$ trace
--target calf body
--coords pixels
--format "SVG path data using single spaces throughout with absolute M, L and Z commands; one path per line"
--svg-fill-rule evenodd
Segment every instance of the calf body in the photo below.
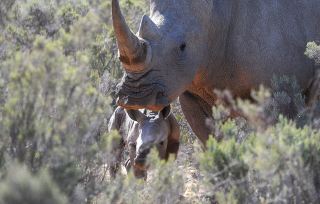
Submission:
M 177 155 L 179 144 L 180 131 L 179 126 L 174 116 L 170 112 L 170 106 L 168 106 L 159 112 L 150 112 L 144 111 L 144 114 L 138 110 L 125 110 L 121 107 L 117 107 L 110 119 L 108 126 L 108 131 L 117 130 L 121 136 L 121 140 L 120 144 L 113 147 L 114 160 L 110 164 L 110 174 L 114 177 L 121 163 L 121 156 L 124 148 L 127 148 L 129 153 L 129 159 L 126 163 L 127 170 L 128 169 L 133 166 L 133 171 L 136 177 L 146 177 L 146 170 L 145 166 L 146 158 L 152 147 L 157 147 L 160 159 L 168 159 L 169 155 L 172 154 Z

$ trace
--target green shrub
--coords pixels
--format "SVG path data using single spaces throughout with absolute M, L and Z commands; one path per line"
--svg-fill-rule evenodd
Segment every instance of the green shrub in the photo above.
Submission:
M 312 116 L 316 113 L 304 113 L 301 95 L 295 93 L 299 88 L 294 82 L 290 85 L 288 78 L 282 77 L 277 79 L 274 91 L 270 94 L 263 89 L 258 92 L 253 92 L 253 98 L 257 100 L 257 105 L 244 101 L 231 102 L 227 104 L 234 104 L 233 109 L 242 112 L 248 120 L 247 124 L 239 123 L 239 118 L 225 121 L 223 115 L 228 116 L 228 112 L 222 107 L 214 108 L 214 118 L 217 119 L 214 124 L 214 134 L 218 133 L 223 140 L 218 142 L 212 138 L 207 142 L 207 150 L 199 155 L 201 169 L 204 175 L 204 181 L 207 189 L 207 193 L 211 198 L 219 203 L 318 203 L 320 192 L 319 178 L 320 170 L 320 133 L 319 128 L 314 128 L 312 122 L 296 125 L 302 114 L 311 114 L 309 121 L 319 120 Z M 288 119 L 280 114 L 287 110 L 294 111 L 290 118 L 296 118 L 296 121 Z M 284 103 L 283 97 L 290 99 Z
M 8 174 L 5 178 L 0 185 L 0 203 L 5 204 L 16 204 L 20 203 L 29 204 L 66 204 L 67 200 L 65 195 L 61 193 L 59 189 L 51 179 L 47 171 L 42 171 L 36 175 L 32 175 L 27 169 L 28 168 L 18 165 L 12 165 L 9 169 Z
M 26 164 L 34 173 L 46 166 L 52 174 L 52 177 L 62 190 L 69 196 L 73 193 L 74 188 L 80 183 L 89 185 L 92 174 L 98 174 L 98 167 L 102 165 L 103 151 L 98 148 L 99 130 L 103 125 L 105 119 L 110 113 L 109 100 L 100 94 L 91 82 L 89 77 L 88 60 L 86 56 L 79 54 L 76 61 L 71 57 L 63 56 L 63 47 L 59 41 L 51 41 L 38 37 L 35 42 L 34 49 L 30 52 L 17 52 L 15 56 L 3 63 L 1 68 L 6 86 L 7 92 L 4 104 L 1 110 L 1 148 L 8 147 L 5 153 L 8 157 L 7 162 L 16 159 L 20 162 Z M 95 189 L 88 189 L 88 194 L 95 193 Z
M 320 64 L 320 46 L 318 45 L 314 42 L 310 42 L 307 44 L 307 48 L 305 54 L 306 55 L 311 59 L 315 60 L 316 65 L 317 64 Z
M 184 189 L 184 180 L 181 172 L 180 172 L 176 162 L 174 162 L 172 158 L 167 162 L 158 159 L 157 151 L 154 149 L 148 157 L 148 162 L 149 168 L 148 173 L 148 177 L 147 181 L 139 180 L 134 177 L 132 172 L 127 177 L 119 176 L 106 187 L 104 194 L 100 199 L 99 203 L 139 203 L 144 204 L 153 203 L 157 204 L 168 203 L 179 203 Z

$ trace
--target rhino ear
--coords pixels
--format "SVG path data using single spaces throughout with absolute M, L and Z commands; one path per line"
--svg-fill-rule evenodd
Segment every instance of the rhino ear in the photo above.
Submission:
M 161 33 L 159 29 L 153 21 L 146 15 L 145 14 L 142 18 L 140 25 L 139 31 L 138 32 L 138 36 L 142 38 L 147 40 L 151 40 L 160 39 L 161 37 Z
M 171 106 L 169 106 L 171 105 L 167 106 L 161 110 L 161 113 L 162 115 L 165 120 L 170 116 L 172 112 L 171 111 Z
M 135 110 L 129 109 L 127 110 L 126 111 L 126 112 L 131 119 L 137 122 L 139 122 L 143 121 L 146 117 L 143 113 L 138 110 Z

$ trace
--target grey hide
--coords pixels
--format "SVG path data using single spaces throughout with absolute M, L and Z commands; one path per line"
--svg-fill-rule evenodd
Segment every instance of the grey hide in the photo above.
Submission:
M 152 147 L 157 148 L 161 159 L 168 159 L 169 155 L 173 153 L 176 157 L 179 147 L 179 143 L 180 131 L 179 126 L 174 116 L 170 112 L 170 106 L 166 106 L 161 112 L 148 112 L 146 111 L 143 113 L 138 110 L 125 110 L 121 107 L 117 107 L 117 108 L 112 115 L 109 121 L 108 127 L 108 131 L 117 130 L 121 137 L 121 142 L 113 147 L 114 158 L 110 163 L 110 174 L 114 177 L 120 165 L 122 154 L 125 148 L 127 148 L 129 155 L 129 159 L 126 163 L 127 170 L 133 167 L 134 176 L 141 178 L 146 176 L 146 168 L 145 164 L 146 158 Z
M 117 104 L 123 107 L 134 109 L 147 108 L 153 110 L 160 110 L 169 104 L 179 96 L 183 111 L 189 123 L 196 134 L 203 143 L 208 139 L 209 130 L 205 124 L 206 118 L 211 117 L 211 109 L 215 101 L 214 89 L 229 89 L 235 97 L 249 98 L 251 88 L 256 88 L 261 84 L 269 86 L 273 75 L 295 77 L 302 88 L 301 92 L 310 93 L 308 90 L 312 84 L 319 84 L 312 81 L 316 71 L 316 66 L 304 54 L 307 41 L 320 41 L 320 0 L 173 0 L 150 0 L 150 15 L 142 18 L 140 28 L 136 36 L 130 31 L 121 13 L 117 0 L 112 0 L 113 8 L 113 23 L 119 48 L 120 59 L 126 72 L 119 86 Z M 314 97 L 306 95 L 307 100 Z

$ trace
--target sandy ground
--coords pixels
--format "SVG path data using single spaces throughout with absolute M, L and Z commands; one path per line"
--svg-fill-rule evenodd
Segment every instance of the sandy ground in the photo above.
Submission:
M 185 201 L 181 203 L 212 203 L 208 199 L 206 191 L 203 185 L 202 177 L 200 173 L 199 164 L 197 161 L 196 156 L 202 150 L 200 145 L 196 140 L 193 144 L 183 144 L 180 149 L 177 159 L 177 163 L 180 171 L 184 178 L 185 184 L 184 188 L 183 201 Z

